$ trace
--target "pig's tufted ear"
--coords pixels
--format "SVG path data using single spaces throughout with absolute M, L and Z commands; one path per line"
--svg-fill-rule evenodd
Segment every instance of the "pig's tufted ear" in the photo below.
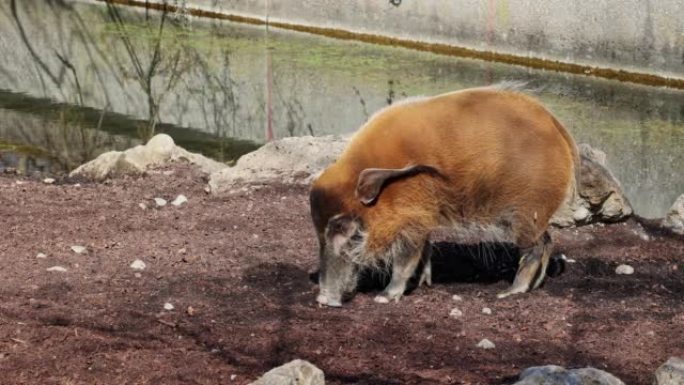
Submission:
M 377 199 L 384 186 L 392 181 L 402 178 L 411 176 L 422 173 L 428 173 L 437 176 L 441 176 L 438 170 L 433 167 L 424 165 L 413 165 L 400 169 L 391 169 L 369 168 L 362 171 L 359 175 L 356 190 L 356 195 L 364 205 L 372 205 Z

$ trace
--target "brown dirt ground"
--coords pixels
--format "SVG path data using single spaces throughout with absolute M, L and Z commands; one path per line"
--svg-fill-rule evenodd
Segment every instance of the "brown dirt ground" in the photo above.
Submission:
M 684 238 L 663 233 L 643 219 L 607 226 L 589 226 L 574 230 L 552 231 L 559 251 L 576 260 L 537 292 L 498 301 L 494 295 L 509 283 L 478 271 L 475 262 L 463 262 L 457 273 L 442 271 L 437 261 L 433 288 L 419 288 L 396 304 L 382 305 L 372 302 L 372 293 L 359 293 L 341 309 L 319 308 L 314 301 L 317 288 L 308 275 L 317 268 L 317 252 L 304 188 L 274 186 L 241 196 L 215 197 L 204 193 L 205 182 L 197 172 L 182 166 L 138 178 L 125 178 L 101 184 L 42 183 L 12 175 L 0 175 L 0 384 L 246 384 L 271 368 L 296 358 L 307 359 L 324 370 L 329 384 L 509 384 L 527 366 L 553 364 L 571 367 L 591 366 L 610 371 L 629 384 L 648 384 L 655 369 L 671 355 L 684 356 Z M 190 199 L 185 206 L 141 209 L 140 202 L 153 207 L 152 197 L 172 199 L 181 192 Z M 478 252 L 453 251 L 440 254 L 442 268 L 450 261 L 466 261 Z M 635 266 L 635 275 L 619 276 L 613 271 L 620 262 Z M 128 265 L 140 258 L 148 265 L 138 278 Z M 475 348 L 483 337 L 497 344 L 493 351 Z M 465 313 L 461 320 L 449 318 L 449 311 L 456 306 Z M 78 255 L 70 250 L 70 245 L 86 245 L 88 254 Z M 68 269 L 67 273 L 45 271 L 56 264 Z M 481 313 L 485 305 L 494 311 L 490 316 Z M 167 301 L 176 307 L 171 311 L 162 310 Z M 649 242 L 636 235 L 642 231 L 650 236 Z M 453 293 L 464 297 L 460 303 L 452 299 Z M 48 256 L 44 259 L 35 258 L 40 251 Z

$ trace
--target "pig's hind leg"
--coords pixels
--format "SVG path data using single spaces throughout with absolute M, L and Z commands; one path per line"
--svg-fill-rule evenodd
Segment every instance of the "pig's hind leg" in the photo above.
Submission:
M 432 265 L 431 261 L 432 257 L 432 247 L 429 242 L 426 242 L 426 245 L 423 250 L 422 257 L 423 266 L 421 271 L 420 280 L 419 278 L 418 288 L 424 284 L 428 287 L 432 285 Z
M 398 301 L 404 293 L 406 289 L 408 281 L 413 275 L 421 259 L 425 253 L 429 259 L 429 249 L 430 247 L 428 242 L 424 242 L 423 248 L 411 248 L 407 250 L 403 250 L 394 256 L 392 263 L 392 277 L 390 282 L 386 288 L 378 295 L 374 298 L 375 302 L 382 303 L 388 303 L 392 300 Z M 428 276 L 421 276 L 421 283 L 424 279 L 431 284 L 431 266 L 426 262 L 426 267 L 428 272 Z M 425 267 L 422 274 L 425 275 Z
M 551 239 L 546 231 L 539 238 L 534 246 L 527 248 L 521 250 L 522 257 L 513 284 L 506 290 L 496 296 L 501 299 L 514 294 L 524 293 L 539 286 L 542 282 L 545 276 L 551 253 Z

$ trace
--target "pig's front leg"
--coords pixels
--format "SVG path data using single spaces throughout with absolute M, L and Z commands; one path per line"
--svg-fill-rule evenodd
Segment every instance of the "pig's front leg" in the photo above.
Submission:
M 418 265 L 425 250 L 429 248 L 427 241 L 422 248 L 408 250 L 394 257 L 392 264 L 392 277 L 390 282 L 386 288 L 378 295 L 374 298 L 375 302 L 382 303 L 388 303 L 392 300 L 398 301 L 404 293 L 406 289 L 407 283 L 414 273 Z

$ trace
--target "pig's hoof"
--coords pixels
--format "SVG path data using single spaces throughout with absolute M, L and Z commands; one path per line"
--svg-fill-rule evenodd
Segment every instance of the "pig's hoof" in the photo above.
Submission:
M 523 287 L 512 287 L 508 289 L 501 292 L 497 294 L 497 298 L 499 299 L 503 299 L 512 295 L 524 293 L 528 291 L 527 288 Z
M 377 303 L 382 303 L 384 304 L 389 303 L 390 299 L 385 296 L 381 295 L 378 295 L 374 297 L 374 301 Z
M 376 302 L 385 304 L 390 302 L 393 300 L 397 303 L 401 297 L 401 293 L 397 294 L 387 293 L 388 292 L 383 292 L 375 297 L 374 300 Z
M 322 294 L 319 294 L 316 299 L 317 302 L 321 305 L 323 305 L 333 307 L 340 307 L 342 306 L 341 301 L 337 300 L 332 300 L 330 299 L 326 296 Z

